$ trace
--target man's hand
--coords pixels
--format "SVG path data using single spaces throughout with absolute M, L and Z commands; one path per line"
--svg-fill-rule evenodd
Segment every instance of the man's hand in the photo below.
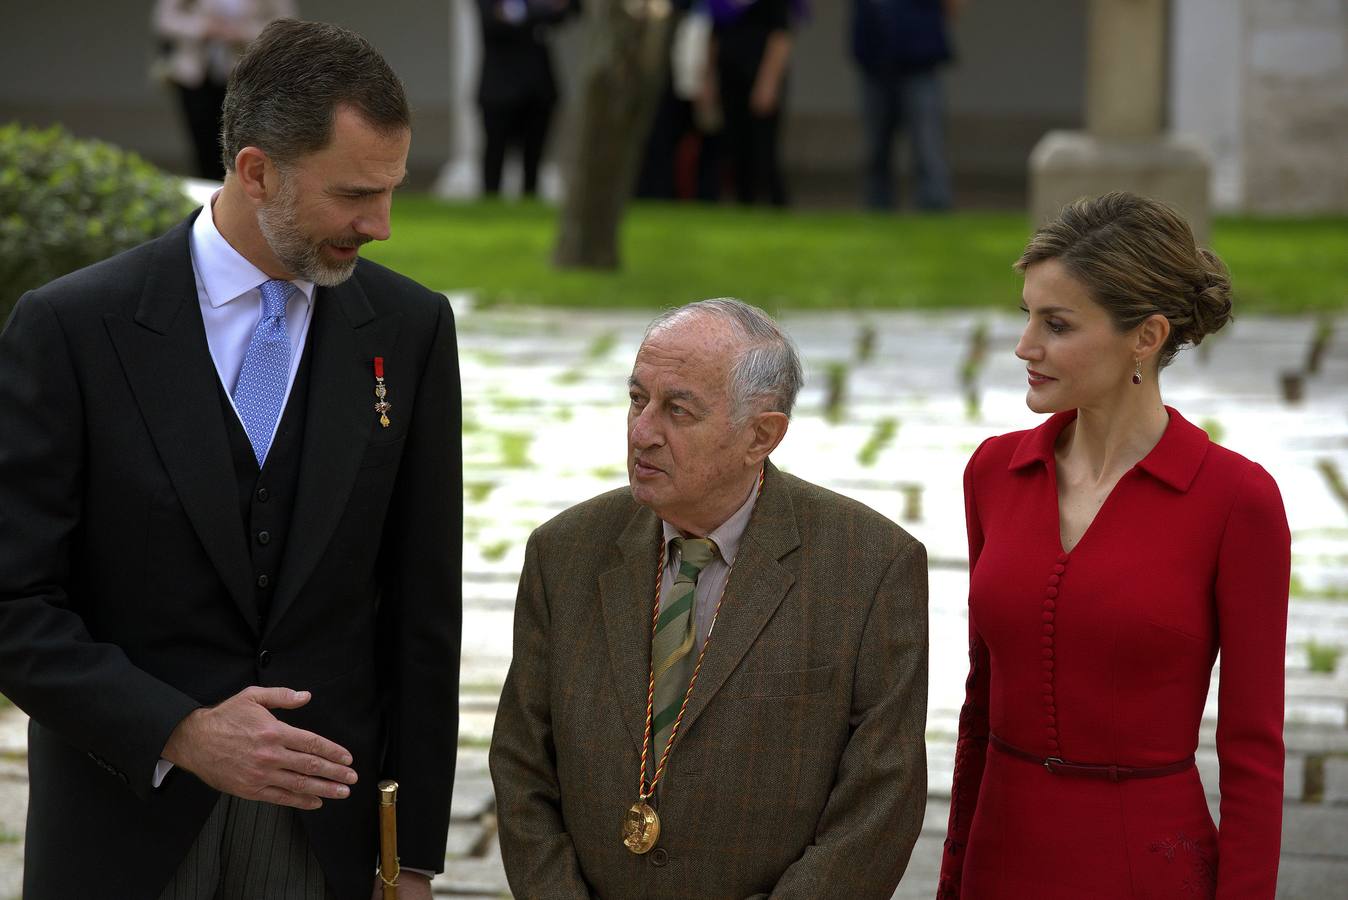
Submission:
M 271 708 L 296 709 L 310 702 L 310 692 L 278 687 L 266 688 L 253 686 L 213 707 L 194 710 L 176 726 L 164 748 L 163 758 L 191 772 L 213 788 L 243 798 L 309 810 L 320 808 L 323 799 L 345 799 L 358 776 L 350 766 L 353 757 L 346 749 L 314 733 L 288 726 L 273 717 Z
M 398 877 L 398 900 L 432 900 L 431 878 L 419 873 L 403 870 Z M 383 900 L 383 883 L 377 873 L 375 879 L 372 900 Z

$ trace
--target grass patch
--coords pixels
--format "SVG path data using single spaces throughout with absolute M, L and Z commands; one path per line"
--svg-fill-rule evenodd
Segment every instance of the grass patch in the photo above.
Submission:
M 479 482 L 465 482 L 464 487 L 466 496 L 471 503 L 480 503 L 485 501 L 496 487 L 497 483 L 490 481 L 483 481 Z
M 528 451 L 533 439 L 531 434 L 519 432 L 503 432 L 499 434 L 501 455 L 501 465 L 506 468 L 527 468 L 530 464 Z
M 587 349 L 585 354 L 588 361 L 598 361 L 608 356 L 616 346 L 618 342 L 617 332 L 603 332 L 595 338 Z
M 858 452 L 858 461 L 862 466 L 869 467 L 874 465 L 880 453 L 892 443 L 897 433 L 898 427 L 898 420 L 892 417 L 885 417 L 876 422 L 872 431 L 866 442 Z
M 511 542 L 507 540 L 501 540 L 480 548 L 480 553 L 483 559 L 489 562 L 500 562 L 507 554 L 511 546 Z
M 463 736 L 461 735 L 458 742 L 459 749 L 490 749 L 491 741 L 490 737 L 472 736 Z
M 6 697 L 2 694 L 0 694 L 0 709 L 4 709 L 12 706 L 12 702 Z
M 17 844 L 23 842 L 23 835 L 0 827 L 0 845 L 11 844 Z
M 1332 674 L 1335 670 L 1342 651 L 1336 646 L 1321 644 L 1312 638 L 1306 646 L 1308 667 L 1312 672 Z
M 438 290 L 469 290 L 484 304 L 511 303 L 576 307 L 653 309 L 730 293 L 769 309 L 967 308 L 992 307 L 1014 312 L 1019 301 L 1021 279 L 1010 269 L 1032 232 L 1026 215 L 1015 212 L 960 212 L 944 216 L 875 215 L 861 212 L 790 211 L 641 203 L 631 205 L 622 237 L 624 268 L 621 272 L 558 271 L 549 264 L 556 233 L 556 210 L 538 203 L 447 203 L 422 195 L 400 195 L 393 211 L 394 240 L 369 246 L 371 258 Z M 1213 247 L 1232 268 L 1237 313 L 1260 312 L 1298 313 L 1348 308 L 1348 217 L 1280 219 L 1218 217 L 1214 225 Z
M 1214 418 L 1204 418 L 1201 423 L 1202 429 L 1207 433 L 1210 440 L 1214 443 L 1221 444 L 1225 434 L 1225 430 L 1219 421 Z

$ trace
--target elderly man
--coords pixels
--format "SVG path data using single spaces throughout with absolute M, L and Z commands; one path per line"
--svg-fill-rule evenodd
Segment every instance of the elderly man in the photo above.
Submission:
M 244 55 L 230 82 L 223 120 L 225 185 L 202 210 L 154 241 L 52 283 L 23 297 L 0 339 L 0 690 L 29 713 L 30 794 L 23 893 L 30 900 L 93 898 L 368 900 L 375 884 L 377 784 L 382 776 L 399 779 L 403 900 L 431 897 L 429 874 L 442 868 L 455 761 L 460 604 L 459 384 L 452 312 L 443 297 L 358 256 L 360 245 L 389 238 L 391 194 L 404 178 L 411 133 L 408 107 L 400 80 L 367 40 L 335 26 L 285 20 L 270 24 Z
M 500 703 L 491 754 L 505 869 L 516 896 L 632 898 L 890 898 L 920 829 L 925 799 L 926 579 L 924 548 L 902 529 L 865 506 L 778 471 L 767 459 L 785 435 L 802 372 L 793 344 L 763 312 L 734 300 L 708 300 L 658 317 L 645 334 L 630 379 L 627 458 L 630 486 L 581 503 L 537 529 L 529 543 L 516 606 L 513 661 Z

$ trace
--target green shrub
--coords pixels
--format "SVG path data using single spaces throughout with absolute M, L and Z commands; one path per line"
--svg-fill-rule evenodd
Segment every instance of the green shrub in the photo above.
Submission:
M 125 250 L 167 230 L 193 208 L 177 179 L 166 175 L 133 154 L 103 142 L 75 139 L 59 127 L 39 131 L 13 124 L 0 127 L 0 322 L 5 320 L 15 302 L 25 292 L 62 275 Z

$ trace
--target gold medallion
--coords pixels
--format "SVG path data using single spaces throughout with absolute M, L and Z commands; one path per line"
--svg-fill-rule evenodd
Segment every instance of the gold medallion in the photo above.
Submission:
M 660 821 L 657 813 L 644 799 L 640 799 L 628 810 L 623 823 L 623 842 L 627 849 L 636 855 L 645 854 L 653 848 L 658 840 L 660 832 Z

